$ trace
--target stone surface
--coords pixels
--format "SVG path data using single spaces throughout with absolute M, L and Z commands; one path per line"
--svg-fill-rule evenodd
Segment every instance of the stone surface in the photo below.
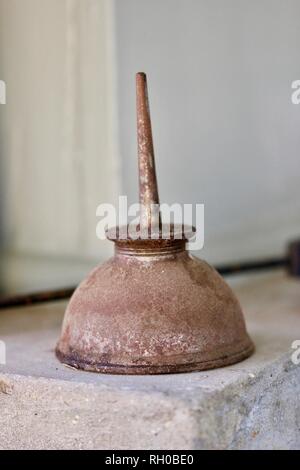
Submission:
M 300 449 L 300 366 L 292 363 L 292 342 L 300 339 L 300 296 L 299 281 L 290 279 L 279 271 L 270 274 L 254 275 L 236 280 L 233 285 L 244 309 L 248 328 L 257 350 L 252 357 L 236 365 L 205 372 L 154 376 L 114 376 L 77 371 L 60 364 L 54 356 L 54 348 L 59 335 L 62 318 L 66 303 L 60 302 L 0 311 L 0 339 L 6 343 L 7 364 L 0 366 L 0 449 L 240 449 Z

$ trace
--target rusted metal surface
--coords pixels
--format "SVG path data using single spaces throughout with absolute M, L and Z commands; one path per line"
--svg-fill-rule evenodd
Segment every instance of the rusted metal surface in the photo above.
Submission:
M 91 371 L 124 374 L 151 374 L 180 372 L 209 369 L 235 363 L 249 356 L 254 348 L 246 330 L 243 315 L 238 301 L 229 287 L 218 273 L 205 262 L 189 254 L 185 248 L 185 242 L 192 230 L 187 231 L 181 226 L 172 226 L 173 236 L 168 240 L 164 235 L 164 227 L 159 224 L 157 239 L 120 239 L 117 234 L 108 232 L 108 238 L 115 242 L 115 256 L 105 263 L 95 268 L 75 291 L 66 310 L 61 336 L 55 352 L 61 361 L 74 367 Z M 140 223 L 148 230 L 153 222 L 151 203 L 158 203 L 158 196 L 150 118 L 145 74 L 137 74 L 138 145 L 140 189 L 140 202 L 146 206 L 145 217 Z M 184 230 L 185 238 L 177 240 L 177 235 Z

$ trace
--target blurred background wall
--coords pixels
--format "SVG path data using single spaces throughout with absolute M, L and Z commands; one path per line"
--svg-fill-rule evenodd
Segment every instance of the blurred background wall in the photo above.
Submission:
M 7 86 L 7 104 L 1 107 L 0 126 L 2 223 L 2 245 L 5 256 L 2 263 L 2 281 L 9 290 L 35 289 L 68 285 L 78 281 L 88 269 L 113 249 L 108 242 L 99 242 L 95 236 L 96 218 L 96 207 L 103 201 L 114 202 L 120 186 L 118 151 L 117 122 L 114 109 L 115 104 L 115 64 L 113 3 L 107 0 L 0 0 L 0 74 Z
M 133 75 L 136 70 L 147 70 L 149 77 L 151 106 L 161 199 L 165 201 L 200 202 L 205 203 L 205 247 L 201 255 L 214 262 L 273 255 L 283 252 L 287 238 L 300 234 L 300 156 L 300 108 L 291 103 L 291 82 L 300 76 L 299 46 L 300 42 L 300 2 L 273 0 L 127 0 L 116 2 L 116 15 L 120 144 L 123 167 L 124 190 L 134 199 L 136 192 L 134 121 L 134 100 Z
M 299 183 L 300 107 L 291 103 L 291 82 L 300 78 L 299 44 L 300 40 L 300 2 L 296 0 L 140 0 L 0 0 L 0 78 L 7 84 L 7 104 L 0 107 L 1 190 L 2 212 L 2 246 L 10 261 L 3 265 L 4 281 L 20 288 L 30 269 L 27 287 L 66 285 L 79 280 L 86 270 L 111 253 L 110 245 L 95 238 L 96 208 L 100 202 L 115 202 L 118 194 L 128 194 L 131 203 L 137 200 L 137 177 L 134 74 L 138 71 L 147 71 L 160 193 L 162 202 L 205 203 L 205 247 L 200 255 L 214 263 L 283 254 L 287 240 L 300 234 L 300 187 Z

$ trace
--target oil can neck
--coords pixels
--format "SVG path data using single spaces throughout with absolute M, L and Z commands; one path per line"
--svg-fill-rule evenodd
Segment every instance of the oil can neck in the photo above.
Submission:
M 180 253 L 187 253 L 186 248 L 186 240 L 178 239 L 180 240 L 146 240 L 148 241 L 140 240 L 135 241 L 131 240 L 119 240 L 115 242 L 115 254 L 123 256 L 130 256 L 139 257 L 137 256 L 146 257 L 153 256 L 157 257 L 170 256 Z

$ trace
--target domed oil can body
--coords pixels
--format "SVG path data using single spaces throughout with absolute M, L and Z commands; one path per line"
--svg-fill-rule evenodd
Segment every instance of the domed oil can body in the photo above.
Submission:
M 210 265 L 184 251 L 174 254 L 143 256 L 117 254 L 101 266 L 95 268 L 85 281 L 78 287 L 70 301 L 64 319 L 62 335 L 57 348 L 57 354 L 61 361 L 74 367 L 101 372 L 133 374 L 148 374 L 178 372 L 209 369 L 235 363 L 249 356 L 253 350 L 253 345 L 246 331 L 243 315 L 238 301 L 230 288 L 223 279 Z

